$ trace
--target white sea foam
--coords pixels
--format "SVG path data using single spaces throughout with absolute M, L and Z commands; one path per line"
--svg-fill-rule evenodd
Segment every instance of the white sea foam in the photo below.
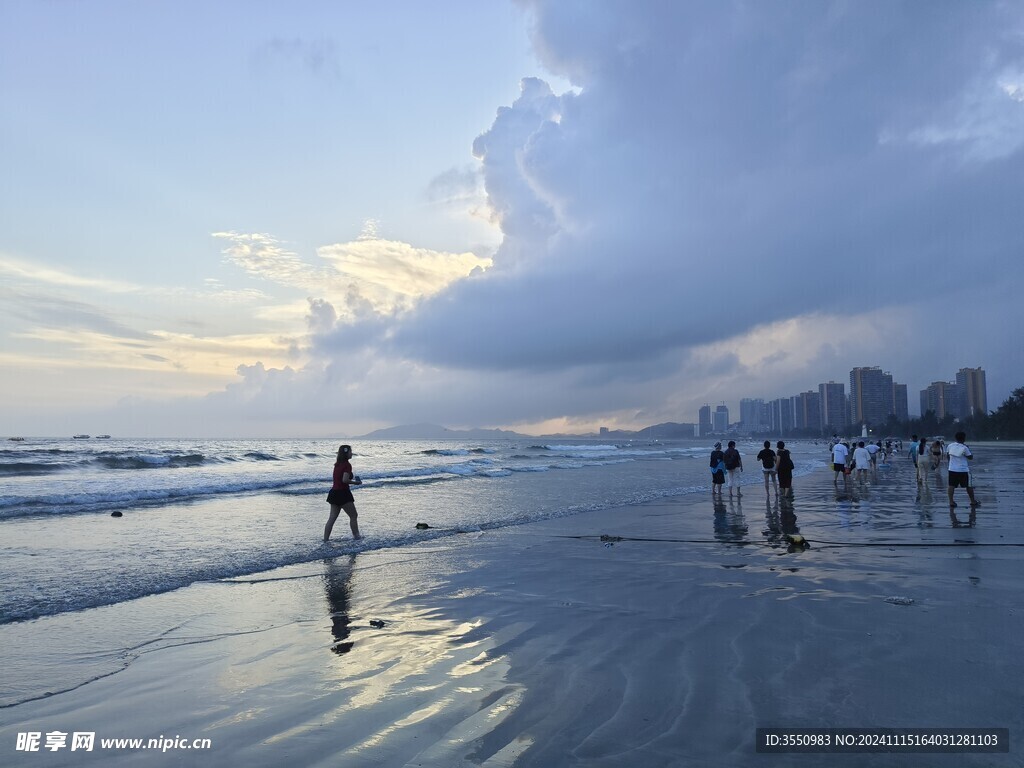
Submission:
M 618 450 L 618 446 L 612 445 L 561 445 L 556 444 L 552 445 L 545 445 L 544 448 L 554 451 L 577 451 L 581 452 L 594 451 L 613 451 Z

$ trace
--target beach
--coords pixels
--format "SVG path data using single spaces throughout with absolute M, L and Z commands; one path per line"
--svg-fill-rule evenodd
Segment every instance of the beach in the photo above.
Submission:
M 862 485 L 835 488 L 825 468 L 797 478 L 793 503 L 768 498 L 753 471 L 742 498 L 714 504 L 708 491 L 355 553 L 346 551 L 257 573 L 198 582 L 183 588 L 105 606 L 0 626 L 8 669 L 30 666 L 47 654 L 119 654 L 125 661 L 115 671 L 72 688 L 0 708 L 0 743 L 5 765 L 555 766 L 800 765 L 1022 766 L 1024 602 L 1020 587 L 1024 498 L 1019 469 L 979 475 L 977 516 L 972 527 L 962 490 L 954 526 L 939 477 L 919 497 L 909 462 L 901 456 Z M 759 754 L 757 728 L 1008 728 L 1008 753 Z M 163 628 L 135 646 L 101 647 L 113 626 L 120 637 L 154 624 Z M 110 738 L 162 739 L 160 748 L 100 747 Z M 39 752 L 15 749 L 24 733 L 42 733 Z M 75 732 L 96 734 L 92 750 L 69 748 Z M 47 751 L 46 733 L 67 733 L 68 747 Z

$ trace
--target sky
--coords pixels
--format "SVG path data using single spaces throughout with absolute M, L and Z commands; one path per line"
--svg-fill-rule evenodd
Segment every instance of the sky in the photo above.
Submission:
M 84 433 L 140 437 L 350 437 L 381 427 L 422 422 L 547 434 L 697 421 L 698 406 L 788 396 L 848 377 L 854 366 L 879 366 L 907 385 L 912 415 L 921 389 L 968 366 L 986 369 L 990 410 L 1024 384 L 1024 5 L 1014 2 L 568 0 L 317 2 L 1 0 L 0 31 L 0 434 L 38 436 Z

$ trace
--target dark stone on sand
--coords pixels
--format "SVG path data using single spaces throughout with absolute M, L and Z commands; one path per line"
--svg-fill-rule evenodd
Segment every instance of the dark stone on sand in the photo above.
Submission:
M 420 522 L 415 525 L 415 528 L 421 530 L 428 529 L 432 527 L 428 524 Z
M 122 512 L 119 511 L 115 511 L 111 513 L 111 517 L 114 517 L 119 518 L 123 516 Z
M 385 625 L 385 621 L 377 619 L 372 619 L 369 623 L 371 627 L 378 628 L 383 628 Z

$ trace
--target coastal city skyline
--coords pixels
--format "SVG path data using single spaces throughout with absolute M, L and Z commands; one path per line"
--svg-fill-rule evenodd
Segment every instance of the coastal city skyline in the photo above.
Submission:
M 3 3 L 0 22 L 0 134 L 7 151 L 0 212 L 0 435 L 106 434 L 145 437 L 287 437 L 364 434 L 393 425 L 428 423 L 545 434 L 640 428 L 695 413 L 702 404 L 803 391 L 834 378 L 848 361 L 865 360 L 909 383 L 908 402 L 954 359 L 986 360 L 988 396 L 996 404 L 1024 383 L 1019 205 L 1024 196 L 1024 58 L 1019 7 L 997 2 L 952 3 L 935 12 L 913 3 L 652 3 L 446 0 L 442 7 L 407 2 L 267 4 L 184 1 L 175 4 Z
M 876 366 L 862 366 L 851 368 L 847 382 L 820 382 L 816 388 L 790 396 L 771 399 L 747 397 L 739 399 L 738 420 L 731 420 L 731 411 L 726 403 L 704 404 L 698 409 L 695 436 L 722 435 L 732 432 L 755 434 L 760 433 L 789 434 L 796 431 L 820 435 L 840 433 L 854 426 L 858 431 L 863 427 L 880 428 L 892 419 L 905 423 L 911 416 L 920 417 L 929 412 L 940 420 L 949 416 L 958 420 L 989 413 L 986 374 L 984 368 L 960 368 L 951 381 L 937 379 L 918 392 L 916 411 L 911 410 L 907 385 L 896 381 L 891 373 Z

